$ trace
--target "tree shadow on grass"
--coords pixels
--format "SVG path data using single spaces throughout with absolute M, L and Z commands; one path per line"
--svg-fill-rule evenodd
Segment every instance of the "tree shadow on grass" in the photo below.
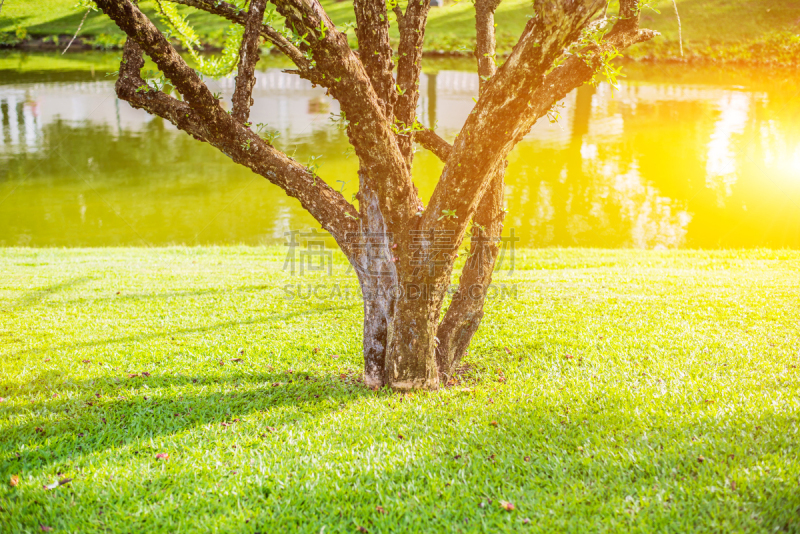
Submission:
M 40 289 L 36 289 L 28 292 L 23 297 L 19 299 L 15 307 L 25 309 L 33 307 L 50 295 L 57 292 L 66 290 L 85 283 L 91 280 L 91 277 L 86 276 L 69 279 Z
M 239 374 L 218 378 L 195 376 L 133 378 L 115 385 L 115 391 L 93 394 L 87 391 L 81 400 L 61 401 L 57 398 L 44 402 L 33 403 L 16 412 L 34 410 L 38 415 L 6 429 L 1 443 L 3 471 L 27 471 L 43 469 L 115 448 L 125 448 L 144 440 L 155 439 L 204 427 L 224 429 L 234 425 L 252 437 L 257 437 L 278 427 L 288 426 L 308 416 L 321 417 L 345 404 L 375 393 L 365 387 L 358 377 L 344 374 L 326 374 L 284 371 L 252 374 Z M 225 391 L 202 391 L 219 385 L 228 386 Z M 266 414 L 253 420 L 242 420 L 259 413 Z M 195 391 L 180 391 L 191 385 Z
M 197 327 L 172 330 L 168 332 L 155 332 L 144 334 L 140 334 L 76 343 L 72 343 L 21 350 L 7 355 L 9 357 L 40 354 L 52 351 L 72 351 L 89 348 L 102 347 L 123 343 L 141 342 L 157 338 L 188 334 L 209 333 L 237 326 L 265 324 L 275 321 L 283 321 L 305 315 L 313 315 L 318 313 L 352 309 L 356 307 L 360 308 L 360 302 L 349 305 L 337 306 L 330 306 L 325 308 L 305 310 L 271 315 L 259 318 L 226 321 L 210 325 Z
M 148 469 L 158 451 L 141 442 L 183 432 L 196 425 L 230 423 L 230 419 L 208 415 L 194 422 L 163 429 L 161 420 L 147 419 L 146 409 L 138 417 L 136 435 L 123 442 L 128 454 L 151 459 L 142 478 L 135 475 L 124 478 L 125 492 L 113 484 L 103 490 L 78 488 L 77 496 L 66 493 L 43 512 L 52 516 L 51 521 L 83 521 L 74 514 L 92 514 L 114 531 L 139 532 L 149 530 L 189 531 L 210 530 L 210 523 L 187 524 L 185 517 L 220 521 L 226 531 L 341 531 L 364 526 L 371 532 L 451 531 L 456 524 L 467 530 L 523 532 L 526 517 L 546 531 L 592 531 L 601 517 L 604 530 L 676 530 L 713 528 L 722 531 L 774 527 L 791 529 L 799 507 L 790 482 L 759 470 L 762 452 L 786 447 L 789 439 L 778 431 L 797 422 L 792 414 L 761 414 L 757 420 L 738 419 L 742 431 L 763 427 L 765 433 L 733 442 L 723 439 L 731 430 L 712 412 L 694 420 L 655 427 L 633 412 L 618 409 L 612 422 L 587 407 L 575 412 L 567 425 L 550 415 L 558 400 L 546 399 L 533 411 L 520 400 L 513 410 L 488 405 L 461 427 L 431 426 L 414 402 L 397 402 L 404 439 L 398 439 L 396 428 L 383 428 L 372 418 L 346 417 L 320 449 L 313 449 L 313 440 L 281 441 L 281 433 L 291 434 L 292 414 L 264 422 L 279 429 L 263 438 L 268 445 L 252 445 L 262 430 L 253 422 L 237 422 L 237 443 L 255 453 L 262 447 L 274 448 L 271 461 L 257 469 L 207 465 L 201 476 L 190 459 L 174 453 L 166 469 Z M 60 461 L 24 456 L 5 465 L 29 462 L 23 468 L 62 467 L 59 462 L 81 462 L 115 445 L 84 439 L 70 455 L 59 450 Z M 240 408 L 236 394 L 190 396 L 189 402 Z M 123 498 L 122 505 L 99 516 L 97 498 Z M 291 404 L 284 400 L 262 403 L 255 397 L 251 411 Z M 325 375 L 314 375 L 297 390 L 310 394 L 315 390 L 307 382 L 325 380 Z M 342 401 L 353 403 L 370 392 L 346 392 Z M 707 488 L 727 479 L 738 480 L 740 487 Z M 324 407 L 312 413 L 321 422 L 332 410 Z M 516 504 L 512 514 L 498 504 L 504 499 Z M 616 436 L 616 445 L 599 447 L 609 434 Z M 222 453 L 211 445 L 202 449 L 209 454 Z M 154 515 L 134 512 L 141 505 Z M 284 375 L 274 374 L 262 376 L 269 381 Z M 252 456 L 238 457 L 239 465 Z

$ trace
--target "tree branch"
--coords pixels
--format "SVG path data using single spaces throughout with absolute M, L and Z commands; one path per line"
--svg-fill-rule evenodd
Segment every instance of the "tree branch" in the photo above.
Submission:
M 121 98 L 164 118 L 198 138 L 213 145 L 237 163 L 244 165 L 283 189 L 288 195 L 298 199 L 303 206 L 335 239 L 345 253 L 352 254 L 352 244 L 348 242 L 347 235 L 358 231 L 355 208 L 340 194 L 307 169 L 273 147 L 226 113 L 197 75 L 182 59 L 148 18 L 129 0 L 96 0 L 98 7 L 116 23 L 128 36 L 128 43 L 121 67 L 121 79 L 118 83 L 118 93 Z M 147 54 L 184 97 L 185 103 L 146 86 L 138 73 L 143 63 L 142 52 Z
M 533 107 L 545 101 L 536 93 L 542 86 L 546 72 L 569 44 L 576 41 L 581 31 L 603 4 L 603 0 L 573 0 L 561 2 L 541 0 L 536 3 L 537 14 L 528 24 L 509 58 L 487 83 L 481 96 L 453 145 L 453 152 L 432 195 L 431 201 L 422 216 L 421 227 L 453 232 L 455 237 L 452 247 L 456 248 L 460 245 L 465 229 L 491 179 L 494 162 L 503 159 L 530 128 L 537 117 Z M 442 217 L 443 212 L 454 213 L 455 217 Z M 547 110 L 552 104 L 552 100 L 547 100 Z
M 421 203 L 411 179 L 411 174 L 398 147 L 390 120 L 383 112 L 383 106 L 369 79 L 363 64 L 350 48 L 346 36 L 337 30 L 318 2 L 305 3 L 301 0 L 272 0 L 276 5 L 279 13 L 285 17 L 287 25 L 305 37 L 307 44 L 302 46 L 313 54 L 315 68 L 327 79 L 333 78 L 329 91 L 338 101 L 348 120 L 348 135 L 358 157 L 369 187 L 377 196 L 388 232 L 398 233 L 421 208 Z
M 250 109 L 253 104 L 252 91 L 255 84 L 255 66 L 259 59 L 259 38 L 266 4 L 266 0 L 251 0 L 239 53 L 238 73 L 236 77 L 234 93 L 232 99 L 232 117 L 242 123 L 246 123 L 249 117 Z
M 297 47 L 276 30 L 267 24 L 262 24 L 260 31 L 261 36 L 276 47 L 279 51 L 289 58 L 298 68 L 297 72 L 300 76 L 320 85 L 324 85 L 324 79 L 317 73 L 312 71 L 310 62 Z M 245 13 L 226 1 L 202 0 L 171 0 L 177 3 L 189 6 L 213 14 L 242 25 L 246 25 L 247 19 Z
M 390 115 L 384 114 L 384 103 L 375 91 L 363 63 L 349 47 L 346 36 L 337 30 L 318 2 L 305 3 L 301 0 L 272 0 L 288 26 L 306 40 L 297 47 L 268 25 L 262 26 L 262 34 L 297 64 L 300 76 L 326 88 L 339 102 L 349 124 L 347 132 L 373 191 L 380 200 L 382 213 L 387 214 L 387 226 L 394 232 L 422 208 L 407 166 L 398 164 L 404 160 L 390 126 Z M 175 0 L 180 3 L 213 13 L 240 24 L 245 24 L 245 15 L 234 6 L 223 1 L 209 0 Z M 307 58 L 310 53 L 314 61 Z
M 396 121 L 405 127 L 410 128 L 416 120 L 416 110 L 419 97 L 419 87 L 424 36 L 428 12 L 430 8 L 430 0 L 409 0 L 405 13 L 402 13 L 399 6 L 394 9 L 397 16 L 400 36 L 400 43 L 398 49 L 397 85 L 399 89 L 394 114 Z M 401 135 L 396 139 L 409 168 L 413 157 L 412 137 L 405 135 Z
M 482 196 L 474 216 L 473 235 L 470 245 L 469 258 L 463 269 L 458 288 L 438 330 L 437 363 L 441 372 L 449 376 L 458 366 L 483 316 L 483 305 L 499 250 L 498 243 L 504 217 L 503 206 L 503 168 L 495 170 L 487 191 Z M 534 121 L 546 114 L 552 104 L 562 99 L 572 90 L 591 80 L 601 61 L 602 52 L 611 48 L 622 48 L 654 36 L 653 32 L 638 29 L 638 11 L 632 16 L 630 8 L 637 5 L 636 0 L 629 1 L 622 9 L 628 8 L 602 44 L 591 50 L 581 50 L 582 59 L 574 55 L 569 56 L 564 63 L 548 74 L 533 95 L 529 112 Z
M 446 162 L 449 157 L 453 146 L 443 139 L 431 129 L 426 129 L 414 132 L 413 140 L 418 143 L 438 157 L 442 162 Z
M 475 0 L 476 42 L 475 56 L 478 63 L 478 73 L 481 79 L 480 84 L 482 90 L 489 78 L 495 74 L 497 68 L 496 63 L 496 42 L 494 20 L 494 13 L 502 0 Z
M 185 131 L 200 141 L 208 142 L 208 134 L 200 116 L 187 104 L 149 86 L 140 74 L 145 62 L 139 45 L 133 40 L 128 38 L 125 43 L 119 72 L 119 76 L 115 86 L 116 93 L 120 99 L 127 101 L 135 108 L 143 109 L 149 113 L 166 119 L 180 129 Z
M 396 95 L 394 87 L 395 83 L 393 73 L 393 51 L 390 43 L 389 32 L 390 25 L 385 0 L 354 0 L 354 7 L 356 22 L 356 34 L 358 41 L 359 58 L 363 64 L 375 91 L 382 105 L 383 112 L 386 117 L 391 117 Z
M 500 248 L 500 239 L 505 217 L 504 204 L 504 181 L 506 161 L 494 171 L 486 192 L 482 196 L 474 214 L 468 258 L 462 269 L 458 288 L 437 330 L 437 364 L 441 374 L 451 375 L 460 362 L 482 320 L 485 299 Z M 501 0 L 476 0 L 476 54 L 481 93 L 485 92 L 487 84 L 496 71 L 496 41 L 494 25 L 494 13 Z

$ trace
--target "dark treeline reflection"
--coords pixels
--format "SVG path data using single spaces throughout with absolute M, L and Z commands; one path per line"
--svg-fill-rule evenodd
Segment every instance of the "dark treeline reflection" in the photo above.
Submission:
M 761 83 L 742 87 L 726 82 L 703 83 L 702 75 L 677 83 L 636 79 L 613 93 L 608 85 L 586 86 L 569 95 L 555 125 L 543 119 L 511 155 L 507 176 L 507 230 L 513 227 L 525 246 L 661 247 L 800 247 L 800 110 L 795 85 Z M 213 149 L 114 99 L 112 81 L 84 80 L 52 74 L 45 78 L 0 83 L 0 245 L 63 246 L 260 243 L 282 243 L 284 232 L 315 226 L 299 204 L 265 181 Z M 357 163 L 335 118 L 338 108 L 319 91 L 290 80 L 275 69 L 259 73 L 253 122 L 264 122 L 281 133 L 276 143 L 303 163 L 318 155 L 320 175 L 350 199 L 355 192 Z M 438 130 L 451 140 L 470 110 L 477 84 L 473 73 L 443 70 L 424 76 L 420 112 L 424 123 L 438 123 Z M 442 166 L 432 155 L 418 151 L 413 174 L 423 196 L 428 199 Z M 218 84 L 223 94 L 231 88 L 225 79 Z

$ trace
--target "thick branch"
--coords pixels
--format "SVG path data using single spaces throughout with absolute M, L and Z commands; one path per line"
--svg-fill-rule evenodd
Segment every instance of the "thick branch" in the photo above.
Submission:
M 358 225 L 349 216 L 355 218 L 356 210 L 341 195 L 304 167 L 274 148 L 225 112 L 196 74 L 182 59 L 148 18 L 129 0 L 96 0 L 97 5 L 127 34 L 131 45 L 126 46 L 126 55 L 121 66 L 121 79 L 118 83 L 118 95 L 134 104 L 166 119 L 200 139 L 210 143 L 238 163 L 244 165 L 283 189 L 288 195 L 298 199 L 306 210 L 335 238 L 346 255 L 353 251 L 345 236 L 358 230 Z M 137 73 L 143 63 L 141 51 L 147 54 L 184 97 L 185 102 L 181 102 L 162 93 L 147 88 Z
M 396 94 L 394 87 L 393 64 L 393 51 L 390 44 L 389 31 L 389 20 L 385 0 L 355 0 L 354 5 L 356 20 L 356 34 L 358 41 L 359 56 L 382 106 L 383 111 L 386 117 L 391 117 Z
M 494 172 L 492 180 L 475 213 L 469 252 L 460 277 L 458 289 L 453 296 L 451 303 L 441 322 L 437 331 L 438 344 L 436 350 L 437 365 L 440 373 L 451 375 L 456 370 L 483 318 L 485 298 L 491 281 L 501 244 L 500 240 L 505 216 L 504 205 L 504 163 Z
M 149 86 L 140 73 L 144 65 L 144 60 L 141 49 L 137 43 L 130 38 L 125 41 L 118 79 L 114 88 L 119 98 L 128 102 L 135 108 L 143 109 L 149 113 L 166 119 L 198 140 L 207 142 L 208 134 L 200 116 L 187 104 Z
M 262 35 L 274 44 L 298 66 L 298 74 L 314 83 L 326 87 L 339 102 L 349 122 L 348 134 L 366 174 L 376 181 L 371 188 L 380 198 L 382 213 L 389 214 L 388 226 L 393 229 L 405 223 L 421 206 L 407 169 L 390 127 L 390 118 L 385 113 L 383 101 L 378 96 L 362 63 L 349 47 L 346 36 L 336 29 L 318 2 L 306 3 L 301 0 L 271 0 L 286 20 L 287 27 L 293 28 L 301 36 L 305 35 L 305 42 L 299 49 L 268 25 L 262 26 Z M 181 3 L 218 15 L 240 24 L 246 24 L 245 14 L 234 6 L 223 1 L 211 0 L 175 0 Z M 313 63 L 305 56 L 309 52 L 313 55 Z
M 478 64 L 478 73 L 481 79 L 480 85 L 482 89 L 490 77 L 494 75 L 496 71 L 496 42 L 494 20 L 494 13 L 500 3 L 500 0 L 475 0 L 475 6 L 476 14 L 475 18 L 476 24 L 476 45 L 475 54 Z
M 437 335 L 440 342 L 437 348 L 437 362 L 440 372 L 449 375 L 456 369 L 481 321 L 486 292 L 491 280 L 499 249 L 496 238 L 500 236 L 504 214 L 502 207 L 503 200 L 502 181 L 503 169 L 496 170 L 487 191 L 482 197 L 474 216 L 473 235 L 470 246 L 469 258 L 463 269 L 458 289 L 449 308 L 440 325 Z M 612 47 L 621 48 L 652 37 L 654 32 L 638 30 L 638 12 L 635 18 L 622 18 L 612 30 L 604 43 L 595 49 L 582 51 L 582 59 L 572 55 L 560 66 L 547 75 L 533 96 L 530 113 L 534 121 L 546 114 L 552 103 L 563 99 L 567 93 L 591 80 L 598 66 L 603 49 Z
M 279 13 L 285 17 L 287 25 L 305 37 L 307 44 L 301 45 L 313 55 L 315 67 L 327 79 L 333 78 L 329 91 L 338 101 L 348 120 L 348 134 L 361 163 L 362 169 L 371 182 L 370 189 L 376 193 L 387 228 L 391 232 L 398 233 L 422 206 L 412 182 L 410 171 L 396 143 L 389 119 L 385 115 L 380 101 L 361 62 L 349 46 L 346 36 L 337 30 L 318 2 L 305 3 L 301 0 L 272 0 L 276 5 Z
M 492 178 L 494 162 L 504 159 L 513 147 L 530 129 L 535 120 L 549 109 L 555 100 L 544 85 L 545 73 L 568 45 L 576 41 L 581 31 L 605 2 L 601 0 L 575 0 L 556 3 L 542 0 L 536 3 L 537 14 L 527 25 L 522 37 L 509 58 L 488 82 L 482 95 L 453 146 L 453 153 L 434 192 L 430 203 L 422 218 L 422 227 L 451 231 L 455 236 L 454 247 L 459 246 L 467 224 Z M 442 217 L 443 212 L 452 213 L 454 209 L 456 217 Z M 563 65 L 554 71 L 565 69 Z
M 485 299 L 491 280 L 500 247 L 500 238 L 505 217 L 504 204 L 504 182 L 505 164 L 495 170 L 487 190 L 482 196 L 473 218 L 472 233 L 468 258 L 462 270 L 458 288 L 437 332 L 439 343 L 437 347 L 437 364 L 440 372 L 450 376 L 458 365 L 482 320 Z M 481 93 L 485 91 L 487 83 L 496 72 L 496 40 L 494 26 L 494 14 L 500 0 L 476 0 L 476 54 Z
M 411 127 L 416 119 L 416 110 L 419 97 L 419 89 L 421 70 L 421 62 L 424 36 L 428 12 L 430 8 L 430 0 L 409 0 L 405 13 L 401 12 L 399 6 L 394 9 L 398 20 L 400 36 L 399 53 L 397 76 L 397 83 L 399 90 L 394 114 L 396 121 L 402 126 Z M 410 169 L 413 154 L 413 146 L 411 136 L 401 135 L 398 139 L 398 145 Z
M 252 91 L 255 84 L 255 66 L 259 59 L 259 38 L 266 4 L 266 0 L 251 0 L 245 26 L 239 54 L 238 72 L 235 83 L 235 88 L 232 100 L 232 116 L 241 123 L 246 123 L 249 117 L 250 109 L 253 104 Z

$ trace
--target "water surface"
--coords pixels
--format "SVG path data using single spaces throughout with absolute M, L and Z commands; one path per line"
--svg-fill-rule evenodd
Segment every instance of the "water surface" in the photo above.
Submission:
M 627 77 L 616 92 L 607 84 L 584 87 L 567 96 L 557 124 L 542 120 L 511 154 L 507 177 L 507 230 L 513 227 L 523 245 L 661 248 L 774 247 L 800 248 L 800 85 L 794 72 L 627 65 Z M 283 242 L 285 231 L 315 227 L 313 220 L 278 188 L 168 124 L 115 99 L 112 80 L 101 69 L 54 67 L 51 56 L 30 55 L 0 62 L 0 246 L 68 246 L 264 243 Z M 350 198 L 355 191 L 357 164 L 344 135 L 331 118 L 339 107 L 320 90 L 268 62 L 258 75 L 252 119 L 280 132 L 277 144 L 301 161 L 320 155 L 320 175 Z M 472 108 L 479 84 L 469 62 L 428 61 L 421 87 L 420 113 L 423 124 L 437 124 L 437 132 L 452 140 Z M 415 156 L 414 178 L 425 200 L 429 197 L 443 165 L 422 149 Z M 232 79 L 211 84 L 229 97 L 233 90 Z

